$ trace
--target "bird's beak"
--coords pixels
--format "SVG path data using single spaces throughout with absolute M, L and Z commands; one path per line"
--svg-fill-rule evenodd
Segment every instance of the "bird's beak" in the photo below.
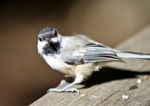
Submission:
M 53 41 L 50 39 L 45 40 L 49 43 L 51 43 Z

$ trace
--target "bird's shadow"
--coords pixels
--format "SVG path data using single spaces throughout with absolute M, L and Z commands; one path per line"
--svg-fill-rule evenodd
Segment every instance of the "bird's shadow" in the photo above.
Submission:
M 123 79 L 135 78 L 140 75 L 150 75 L 150 71 L 146 71 L 142 72 L 129 70 L 121 69 L 113 68 L 109 67 L 105 67 L 101 69 L 99 70 L 101 71 L 95 72 L 94 72 L 90 78 L 84 82 L 83 82 L 85 86 L 83 87 L 86 88 L 99 84 L 111 81 Z

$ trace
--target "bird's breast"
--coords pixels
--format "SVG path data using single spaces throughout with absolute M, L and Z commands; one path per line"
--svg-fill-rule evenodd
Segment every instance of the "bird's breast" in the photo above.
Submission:
M 55 57 L 51 56 L 48 55 L 47 57 L 46 55 L 44 56 L 43 57 L 47 63 L 52 69 L 56 70 L 60 70 L 64 68 L 64 64 L 60 58 L 56 56 Z
M 67 75 L 71 75 L 72 76 L 74 74 L 72 70 L 72 66 L 65 63 L 61 58 L 62 57 L 57 56 L 53 57 L 54 56 L 48 56 L 44 55 L 43 57 L 44 59 L 50 67 L 54 70 L 58 71 Z

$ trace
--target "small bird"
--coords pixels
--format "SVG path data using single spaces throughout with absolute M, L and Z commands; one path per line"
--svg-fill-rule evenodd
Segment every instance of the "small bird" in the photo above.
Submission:
M 38 34 L 38 45 L 37 43 L 38 52 L 44 59 L 49 66 L 54 70 L 58 71 L 72 78 L 74 78 L 74 81 L 68 85 L 62 88 L 51 88 L 47 91 L 50 92 L 75 92 L 79 93 L 79 89 L 73 88 L 73 85 L 78 84 L 82 82 L 86 79 L 90 77 L 94 71 L 96 71 L 103 67 L 107 63 L 116 61 L 121 62 L 122 62 L 123 57 L 124 58 L 147 59 L 150 60 L 150 55 L 148 54 L 132 52 L 123 51 L 117 50 L 97 42 L 84 35 L 79 34 L 75 35 L 67 36 L 62 36 L 56 28 L 48 27 L 46 27 L 41 30 Z

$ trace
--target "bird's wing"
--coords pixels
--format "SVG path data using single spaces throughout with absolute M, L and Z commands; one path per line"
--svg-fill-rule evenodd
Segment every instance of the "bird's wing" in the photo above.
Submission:
M 83 36 L 77 35 L 79 36 L 70 36 L 72 37 L 71 39 L 68 37 L 64 38 L 63 44 L 61 44 L 65 46 L 61 48 L 63 49 L 62 50 L 61 55 L 64 61 L 69 64 L 73 64 L 77 65 L 78 64 L 82 64 L 96 62 L 100 62 L 109 61 L 120 60 L 120 58 L 116 55 L 116 51 L 115 50 L 110 48 L 110 47 L 104 45 L 92 40 L 89 38 L 82 35 Z

